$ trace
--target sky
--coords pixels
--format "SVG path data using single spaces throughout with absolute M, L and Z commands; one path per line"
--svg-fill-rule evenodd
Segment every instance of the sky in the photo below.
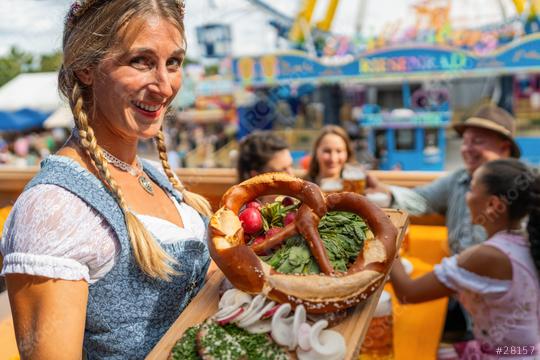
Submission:
M 186 30 L 188 38 L 188 56 L 196 58 L 201 54 L 196 42 L 196 27 L 208 23 L 223 23 L 231 25 L 233 40 L 233 51 L 234 55 L 258 54 L 275 50 L 277 43 L 275 31 L 267 22 L 272 18 L 246 0 L 186 0 Z M 5 54 L 12 45 L 35 54 L 47 53 L 60 49 L 64 15 L 72 1 L 68 0 L 0 0 L 0 55 Z M 373 35 L 393 25 L 403 27 L 411 24 L 414 18 L 409 6 L 420 0 L 341 0 L 335 16 L 332 31 L 339 34 L 352 35 L 357 24 L 360 1 L 366 1 L 363 28 L 365 35 Z M 501 3 L 508 16 L 515 14 L 511 0 L 452 0 L 452 19 L 459 25 L 475 26 L 502 20 Z M 299 8 L 302 0 L 269 0 L 265 1 L 290 16 L 294 16 Z M 323 17 L 328 0 L 319 0 L 314 16 L 317 21 Z M 439 2 L 445 2 L 450 0 L 433 0 Z

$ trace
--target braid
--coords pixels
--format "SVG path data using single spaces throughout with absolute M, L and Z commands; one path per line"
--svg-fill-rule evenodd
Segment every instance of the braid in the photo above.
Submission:
M 209 202 L 201 195 L 188 191 L 175 175 L 170 166 L 168 159 L 163 132 L 161 128 L 156 137 L 156 143 L 162 166 L 170 182 L 172 183 L 173 187 L 182 193 L 185 202 L 201 214 L 205 216 L 212 216 L 212 211 Z
M 538 174 L 534 174 L 535 176 L 534 180 L 529 189 L 529 196 L 530 200 L 529 205 L 529 218 L 527 226 L 527 230 L 529 235 L 531 254 L 536 267 L 540 274 L 540 177 Z
M 101 149 L 98 144 L 92 128 L 88 125 L 88 118 L 86 112 L 83 107 L 83 97 L 78 84 L 75 84 L 72 91 L 71 104 L 77 129 L 79 133 L 80 144 L 90 158 L 93 164 L 98 171 L 101 179 L 110 190 L 115 197 L 125 217 L 130 240 L 135 258 L 141 270 L 148 275 L 154 278 L 160 278 L 164 280 L 170 280 L 170 276 L 177 274 L 171 265 L 177 262 L 164 251 L 139 220 L 129 209 L 120 188 L 110 173 L 107 162 Z

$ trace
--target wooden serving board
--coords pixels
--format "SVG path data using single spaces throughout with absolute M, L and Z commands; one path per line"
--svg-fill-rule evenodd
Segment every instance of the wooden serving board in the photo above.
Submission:
M 223 274 L 218 268 L 209 278 L 206 283 L 198 294 L 186 308 L 145 359 L 150 360 L 164 360 L 168 359 L 171 350 L 175 344 L 182 336 L 186 329 L 202 322 L 209 317 L 215 314 L 218 308 L 219 294 L 219 287 L 224 278 Z M 353 312 L 343 321 L 332 329 L 340 332 L 345 338 L 347 349 L 345 359 L 350 360 L 358 358 L 359 351 L 364 338 L 383 287 L 381 285 L 378 290 L 364 302 L 357 305 Z M 408 223 L 408 215 L 403 211 L 391 209 L 383 209 L 390 218 L 399 231 L 397 242 L 398 250 L 401 245 Z

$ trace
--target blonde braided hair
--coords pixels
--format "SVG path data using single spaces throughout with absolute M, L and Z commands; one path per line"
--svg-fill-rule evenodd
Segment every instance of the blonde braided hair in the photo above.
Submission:
M 122 191 L 110 173 L 107 161 L 104 156 L 100 146 L 98 144 L 92 128 L 88 123 L 88 118 L 83 106 L 83 97 L 78 84 L 74 84 L 71 101 L 75 121 L 79 136 L 78 135 L 80 145 L 91 159 L 92 163 L 99 172 L 99 176 L 115 197 L 125 217 L 126 224 L 134 256 L 141 270 L 148 275 L 154 278 L 158 278 L 169 281 L 171 276 L 179 274 L 174 269 L 171 264 L 176 264 L 176 260 L 163 250 L 154 238 L 146 229 L 141 222 L 130 210 L 124 198 Z
M 104 57 L 109 56 L 111 50 L 124 35 L 124 31 L 133 19 L 142 19 L 152 16 L 157 16 L 170 22 L 177 28 L 185 42 L 184 21 L 185 6 L 183 0 L 78 0 L 71 8 L 67 15 L 63 36 L 63 62 L 58 79 L 59 89 L 63 96 L 69 100 L 76 124 L 81 148 L 87 153 L 101 180 L 114 196 L 124 214 L 134 256 L 141 270 L 151 277 L 169 280 L 171 275 L 177 274 L 173 268 L 175 262 L 160 246 L 129 209 L 121 190 L 110 174 L 108 165 L 98 144 L 89 122 L 91 111 L 95 110 L 93 103 L 92 86 L 83 82 L 76 73 L 80 71 L 95 70 Z M 192 197 L 177 180 L 172 183 L 185 194 L 186 202 L 190 203 Z M 169 170 L 168 161 L 164 158 Z
M 162 128 L 160 130 L 155 139 L 162 166 L 170 182 L 173 184 L 174 188 L 182 193 L 185 203 L 197 210 L 201 214 L 207 216 L 212 216 L 212 211 L 209 202 L 201 195 L 188 191 L 175 175 L 170 166 L 168 159 L 167 150 L 165 145 L 165 141 Z

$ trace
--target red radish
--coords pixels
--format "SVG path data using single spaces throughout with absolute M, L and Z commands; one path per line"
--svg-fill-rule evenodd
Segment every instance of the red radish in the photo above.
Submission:
M 285 226 L 293 222 L 294 222 L 296 216 L 296 212 L 292 211 L 288 213 L 285 216 L 283 221 Z
M 244 312 L 244 308 L 242 307 L 239 308 L 229 315 L 221 319 L 218 319 L 217 322 L 220 325 L 225 325 L 231 322 Z
M 286 207 L 289 206 L 293 205 L 294 204 L 294 200 L 290 197 L 287 196 L 282 199 L 282 205 Z
M 262 205 L 261 204 L 260 202 L 256 201 L 252 201 L 248 203 L 247 202 L 246 208 L 253 208 L 260 209 Z
M 263 235 L 261 235 L 257 237 L 252 241 L 252 245 L 256 245 L 260 243 L 264 242 L 265 238 Z
M 268 238 L 269 238 L 280 232 L 283 228 L 279 227 L 272 227 L 266 232 L 265 237 Z
M 258 232 L 262 229 L 263 225 L 262 216 L 258 209 L 251 207 L 247 208 L 240 213 L 239 218 L 242 224 L 243 229 L 246 234 L 254 234 Z
M 273 316 L 273 315 L 281 305 L 282 304 L 276 304 L 276 305 L 262 315 L 261 320 L 267 319 Z

